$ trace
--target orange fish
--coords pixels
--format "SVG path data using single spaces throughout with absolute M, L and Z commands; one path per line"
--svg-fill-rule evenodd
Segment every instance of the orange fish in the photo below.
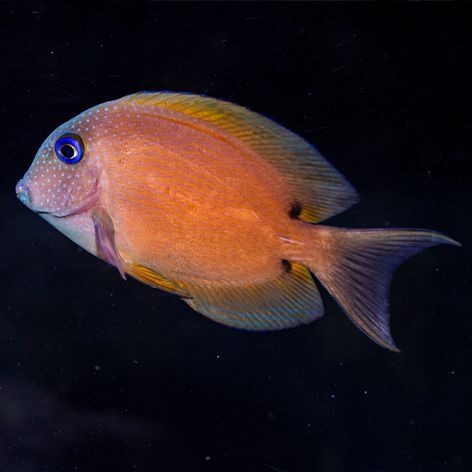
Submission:
M 117 267 L 124 278 L 126 273 L 149 285 L 178 295 L 195 310 L 220 323 L 247 330 L 276 330 L 309 323 L 323 315 L 322 301 L 311 274 L 319 280 L 356 325 L 376 343 L 392 350 L 397 350 L 389 329 L 388 292 L 393 271 L 405 259 L 425 248 L 439 244 L 459 244 L 438 232 L 413 229 L 347 229 L 314 225 L 348 208 L 358 201 L 357 193 L 344 177 L 329 164 L 314 147 L 295 134 L 266 118 L 237 105 L 208 97 L 179 93 L 161 92 L 157 93 L 139 93 L 96 106 L 57 128 L 41 146 L 30 168 L 17 185 L 16 192 L 21 201 L 86 250 Z

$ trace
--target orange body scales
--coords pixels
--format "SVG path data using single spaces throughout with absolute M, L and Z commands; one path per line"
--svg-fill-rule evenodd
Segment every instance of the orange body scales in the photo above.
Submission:
M 393 271 L 403 260 L 423 249 L 438 244 L 458 244 L 437 232 L 410 229 L 354 230 L 314 225 L 348 208 L 358 201 L 357 193 L 345 178 L 324 159 L 316 149 L 298 136 L 272 121 L 235 104 L 197 95 L 161 92 L 135 94 L 94 107 L 60 126 L 46 139 L 16 190 L 21 201 L 78 244 L 118 268 L 123 277 L 128 274 L 147 284 L 178 295 L 197 311 L 218 322 L 243 329 L 258 330 L 281 329 L 311 322 L 323 315 L 323 305 L 312 274 L 322 283 L 354 323 L 374 341 L 387 348 L 397 350 L 389 330 L 388 291 Z
M 187 121 L 179 120 L 176 113 L 157 113 L 151 116 L 144 111 L 135 115 L 143 135 L 134 136 L 127 128 L 128 123 L 121 120 L 119 107 L 115 114 L 119 123 L 111 125 L 128 137 L 125 147 L 120 149 L 120 159 L 104 156 L 108 163 L 105 172 L 106 195 L 112 203 L 110 216 L 120 230 L 117 234 L 117 246 L 125 259 L 153 268 L 172 278 L 179 277 L 212 281 L 216 283 L 246 283 L 274 278 L 281 270 L 280 260 L 284 258 L 281 236 L 292 237 L 297 225 L 289 218 L 290 198 L 289 190 L 276 171 L 251 149 L 223 133 L 219 133 L 210 125 L 195 125 L 191 119 Z

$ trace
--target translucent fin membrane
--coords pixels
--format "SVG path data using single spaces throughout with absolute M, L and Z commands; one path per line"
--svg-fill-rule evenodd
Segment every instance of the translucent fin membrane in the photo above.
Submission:
M 187 289 L 194 298 L 185 300 L 192 308 L 217 322 L 233 327 L 249 330 L 276 330 L 309 323 L 323 315 L 323 308 L 319 293 L 308 270 L 299 264 L 291 264 L 289 269 L 274 280 L 252 285 L 220 288 L 206 286 L 202 283 L 193 285 L 187 284 Z
M 388 303 L 389 288 L 393 272 L 404 260 L 426 248 L 440 244 L 460 244 L 439 233 L 422 230 L 401 229 L 375 230 L 347 230 L 323 227 L 324 236 L 320 238 L 318 233 L 314 236 L 323 248 L 324 253 L 316 252 L 310 256 L 307 262 L 310 268 L 355 324 L 376 343 L 394 351 L 398 351 L 390 333 Z
M 161 92 L 144 92 L 124 97 L 122 100 L 138 105 L 151 106 L 173 111 L 207 123 L 238 140 L 250 148 L 274 167 L 279 173 L 292 193 L 293 201 L 287 203 L 287 212 L 295 201 L 300 207 L 300 212 L 297 216 L 304 221 L 316 223 L 347 209 L 358 201 L 358 194 L 345 178 L 320 154 L 318 150 L 300 137 L 269 119 L 238 105 L 208 97 L 183 93 Z

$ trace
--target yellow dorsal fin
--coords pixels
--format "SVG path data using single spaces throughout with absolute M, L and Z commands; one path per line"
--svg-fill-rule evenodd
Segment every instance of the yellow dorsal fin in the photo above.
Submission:
M 293 217 L 297 217 L 305 221 L 315 223 L 330 217 L 348 208 L 358 201 L 357 193 L 345 178 L 321 156 L 317 149 L 295 134 L 267 118 L 238 105 L 213 98 L 185 93 L 159 92 L 143 92 L 127 96 L 121 99 L 137 105 L 153 106 L 179 113 L 207 122 L 243 142 L 273 166 L 284 179 L 292 193 L 293 201 L 286 204 Z
M 170 281 L 154 271 L 138 264 L 128 264 L 126 267 L 126 272 L 141 282 L 151 286 L 184 298 L 191 298 L 191 295 L 186 291 L 184 286 L 175 281 Z

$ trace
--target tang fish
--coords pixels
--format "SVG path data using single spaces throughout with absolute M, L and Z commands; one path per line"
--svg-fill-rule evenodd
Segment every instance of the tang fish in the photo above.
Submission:
M 141 92 L 93 107 L 58 127 L 40 147 L 30 168 L 16 186 L 17 197 L 26 205 L 84 249 L 116 267 L 124 278 L 127 274 L 151 286 L 176 294 L 196 311 L 220 323 L 245 330 L 276 330 L 309 323 L 323 315 L 323 305 L 312 275 L 323 285 L 358 328 L 378 344 L 394 351 L 398 350 L 389 330 L 388 292 L 393 271 L 402 261 L 425 248 L 440 244 L 459 244 L 438 232 L 414 229 L 348 229 L 314 224 L 345 210 L 358 201 L 358 195 L 349 182 L 309 143 L 271 120 L 240 106 L 217 99 L 184 93 Z

